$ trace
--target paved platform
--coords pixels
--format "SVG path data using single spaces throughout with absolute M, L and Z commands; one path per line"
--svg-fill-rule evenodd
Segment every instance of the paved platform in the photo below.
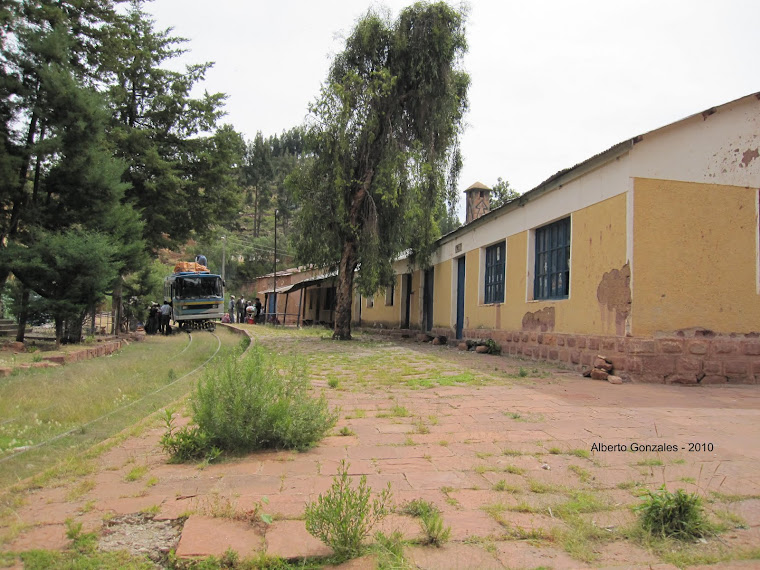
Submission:
M 760 387 L 749 386 L 687 388 L 661 385 L 613 385 L 580 377 L 576 373 L 544 367 L 524 379 L 513 371 L 532 364 L 504 358 L 463 353 L 443 347 L 385 343 L 340 358 L 312 358 L 314 383 L 342 412 L 334 433 L 309 452 L 263 452 L 209 466 L 169 465 L 158 443 L 164 428 L 154 427 L 103 454 L 86 490 L 78 496 L 73 492 L 81 482 L 32 491 L 17 517 L 30 527 L 5 548 L 12 550 L 62 547 L 67 517 L 84 523 L 86 529 L 100 531 L 104 517 L 146 511 L 163 520 L 188 516 L 176 547 L 179 556 L 219 555 L 231 547 L 244 556 L 263 551 L 286 558 L 327 555 L 331 550 L 305 532 L 303 507 L 329 488 L 342 460 L 348 463 L 351 476 L 364 476 L 375 491 L 390 483 L 397 506 L 422 497 L 438 506 L 453 535 L 445 547 L 409 546 L 406 558 L 419 568 L 498 568 L 547 567 L 672 568 L 652 553 L 626 540 L 591 543 L 589 562 L 572 556 L 558 538 L 568 526 L 555 509 L 579 491 L 593 495 L 604 508 L 583 515 L 590 524 L 613 532 L 634 521 L 630 507 L 638 503 L 641 490 L 665 487 L 696 492 L 709 500 L 708 511 L 729 510 L 743 522 L 720 538 L 720 547 L 739 551 L 760 543 Z M 372 372 L 362 359 L 380 352 L 379 368 L 388 356 L 393 362 L 406 361 L 423 377 L 427 368 L 459 374 L 469 372 L 481 381 L 414 389 L 408 383 L 351 381 Z M 381 527 L 387 534 L 398 528 L 408 540 L 423 536 L 416 518 L 394 513 Z M 275 518 L 274 525 L 260 524 L 254 512 L 265 496 L 270 501 L 261 508 Z M 334 354 L 335 344 L 313 345 L 313 354 Z M 131 481 L 125 476 L 137 466 L 144 466 L 144 476 Z M 373 557 L 353 561 L 351 568 L 373 567 Z M 328 389 L 328 376 L 341 373 L 339 389 Z M 278 347 L 287 351 L 311 341 L 301 339 L 289 346 L 278 339 Z M 345 426 L 353 435 L 336 435 Z

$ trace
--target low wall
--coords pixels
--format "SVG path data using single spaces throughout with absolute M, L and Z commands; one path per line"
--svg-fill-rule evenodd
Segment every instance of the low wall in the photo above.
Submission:
M 614 374 L 635 382 L 697 385 L 702 384 L 760 384 L 760 337 L 757 333 L 728 335 L 719 335 L 706 330 L 676 331 L 671 335 L 648 338 L 598 336 L 547 332 L 505 331 L 484 329 L 465 329 L 462 334 L 465 340 L 492 339 L 502 348 L 502 354 L 552 362 L 561 363 L 580 371 L 590 369 L 597 355 L 601 355 L 614 365 Z M 417 331 L 364 329 L 369 332 L 398 337 L 416 338 Z M 454 335 L 452 329 L 436 328 L 430 334 L 447 336 L 450 342 Z

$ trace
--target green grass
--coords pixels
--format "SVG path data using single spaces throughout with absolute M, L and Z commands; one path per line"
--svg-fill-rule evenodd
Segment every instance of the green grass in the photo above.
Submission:
M 651 458 L 647 459 L 641 460 L 634 464 L 637 466 L 661 466 L 664 464 L 662 460 L 655 458 Z
M 591 480 L 592 476 L 590 472 L 583 468 L 579 466 L 575 465 L 571 465 L 567 468 L 577 475 L 581 482 L 585 483 Z
M 148 471 L 148 467 L 144 465 L 140 466 L 137 466 L 133 468 L 125 475 L 124 480 L 126 482 L 132 482 L 137 481 L 143 477 Z
M 217 351 L 220 342 L 208 332 L 193 333 L 192 344 L 186 334 L 150 337 L 143 342 L 130 344 L 111 356 L 73 363 L 58 368 L 34 369 L 12 376 L 0 379 L 0 417 L 9 420 L 0 427 L 0 458 L 6 458 L 13 447 L 41 445 L 16 454 L 0 464 L 0 488 L 35 475 L 56 464 L 73 460 L 85 450 L 149 416 L 158 409 L 186 395 L 199 375 L 186 375 L 200 366 Z M 216 336 L 221 339 L 223 352 L 236 349 L 240 338 L 224 329 L 217 329 Z M 176 372 L 177 382 L 169 386 L 167 379 L 170 368 Z
M 505 466 L 503 470 L 508 473 L 518 475 L 520 475 L 524 473 L 524 469 L 521 468 L 517 466 L 513 465 L 509 465 Z

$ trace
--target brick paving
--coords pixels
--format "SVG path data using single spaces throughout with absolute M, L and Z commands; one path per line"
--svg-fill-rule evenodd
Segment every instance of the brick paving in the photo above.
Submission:
M 261 551 L 286 558 L 328 555 L 331 550 L 305 532 L 303 507 L 329 488 L 342 460 L 352 476 L 366 475 L 369 486 L 378 491 L 390 483 L 397 505 L 422 497 L 438 506 L 453 535 L 443 548 L 409 545 L 405 557 L 418 568 L 515 568 L 545 566 L 556 568 L 673 568 L 651 553 L 624 539 L 592 543 L 589 563 L 573 557 L 556 539 L 568 524 L 554 511 L 577 492 L 587 492 L 605 507 L 582 516 L 590 525 L 614 531 L 630 524 L 635 518 L 630 509 L 642 489 L 685 488 L 711 500 L 709 510 L 729 510 L 742 520 L 740 527 L 723 534 L 715 547 L 736 550 L 760 544 L 760 389 L 755 386 L 686 387 L 636 384 L 613 385 L 580 377 L 576 373 L 508 358 L 459 352 L 448 347 L 384 342 L 340 345 L 307 336 L 290 338 L 280 332 L 274 337 L 259 335 L 282 352 L 299 351 L 308 354 L 316 389 L 325 391 L 333 405 L 340 406 L 340 419 L 333 434 L 309 452 L 264 452 L 207 466 L 169 465 L 158 443 L 163 427 L 152 428 L 101 455 L 90 489 L 75 498 L 68 490 L 78 482 L 32 491 L 16 516 L 30 527 L 4 548 L 10 551 L 64 547 L 66 518 L 82 521 L 86 530 L 99 530 L 104 517 L 146 510 L 165 520 L 188 516 L 176 551 L 179 557 L 219 555 L 231 547 L 245 557 Z M 381 525 L 386 534 L 398 529 L 409 541 L 422 537 L 417 519 L 395 513 Z M 265 496 L 269 501 L 262 509 L 276 518 L 272 525 L 253 524 L 239 513 L 251 513 Z M 631 445 L 676 445 L 679 450 L 658 453 L 630 451 Z M 468 384 L 440 385 L 441 377 L 471 372 Z M 627 445 L 628 451 L 591 452 L 593 445 Z M 347 568 L 373 567 L 375 559 L 371 555 L 343 566 Z M 130 482 L 125 477 L 135 466 L 145 466 L 145 476 Z M 438 378 L 432 386 L 415 389 L 409 385 L 427 378 Z M 711 450 L 688 451 L 689 444 L 712 444 Z M 327 388 L 330 374 L 342 379 L 338 389 Z M 737 568 L 757 567 L 760 563 L 731 562 Z M 344 425 L 355 435 L 336 435 Z M 525 540 L 531 531 L 545 540 Z M 523 367 L 531 369 L 525 378 L 517 372 Z M 412 370 L 393 372 L 404 363 Z

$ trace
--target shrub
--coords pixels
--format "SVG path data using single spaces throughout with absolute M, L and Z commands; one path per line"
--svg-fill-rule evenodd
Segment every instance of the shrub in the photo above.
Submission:
M 255 347 L 241 360 L 233 354 L 221 360 L 204 374 L 192 397 L 193 419 L 196 425 L 175 429 L 172 412 L 167 411 L 165 421 L 167 430 L 160 443 L 174 462 L 198 460 L 212 461 L 223 451 L 248 452 L 266 448 L 303 450 L 316 444 L 337 422 L 337 413 L 330 413 L 325 397 L 313 398 L 309 393 L 310 385 L 301 360 L 291 358 L 288 362 L 266 355 L 261 347 Z
M 192 400 L 193 418 L 201 432 L 207 434 L 211 444 L 228 451 L 252 451 L 265 448 L 306 449 L 318 442 L 336 423 L 338 414 L 330 412 L 324 395 L 316 399 L 309 394 L 310 386 L 302 359 L 291 357 L 287 360 L 267 356 L 261 347 L 254 347 L 241 359 L 230 356 L 208 371 L 200 381 Z
M 186 426 L 177 430 L 174 424 L 174 415 L 170 410 L 166 410 L 164 420 L 166 427 L 166 431 L 159 441 L 163 450 L 169 454 L 171 462 L 180 463 L 189 461 L 204 460 L 211 462 L 220 455 L 221 450 L 213 446 L 208 435 L 197 427 Z
M 445 527 L 441 513 L 437 506 L 423 499 L 414 499 L 405 505 L 401 511 L 406 514 L 420 518 L 420 523 L 425 536 L 424 543 L 434 545 L 439 547 L 449 539 L 451 534 L 451 527 Z
M 320 495 L 316 501 L 308 504 L 305 511 L 306 527 L 308 532 L 332 548 L 337 558 L 343 560 L 357 556 L 361 553 L 362 543 L 376 523 L 386 515 L 391 497 L 390 484 L 371 502 L 371 490 L 366 483 L 366 476 L 361 477 L 357 488 L 352 488 L 348 475 L 348 465 L 342 461 L 332 485 L 325 495 Z
M 675 538 L 685 540 L 701 537 L 710 532 L 710 525 L 704 514 L 700 498 L 695 494 L 688 494 L 683 489 L 679 489 L 674 493 L 668 492 L 664 486 L 655 492 L 647 491 L 644 502 L 636 508 L 640 515 L 640 522 L 644 530 L 652 535 Z

